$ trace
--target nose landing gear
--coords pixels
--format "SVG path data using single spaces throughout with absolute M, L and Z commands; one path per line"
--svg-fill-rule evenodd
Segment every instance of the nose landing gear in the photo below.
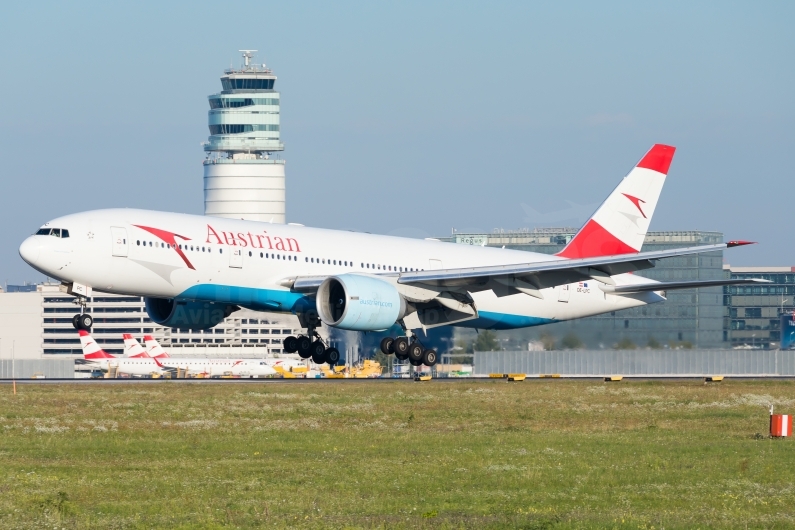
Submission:
M 90 331 L 93 324 L 93 317 L 86 312 L 87 298 L 80 296 L 75 301 L 76 304 L 80 305 L 81 313 L 74 315 L 72 319 L 73 327 L 78 330 Z

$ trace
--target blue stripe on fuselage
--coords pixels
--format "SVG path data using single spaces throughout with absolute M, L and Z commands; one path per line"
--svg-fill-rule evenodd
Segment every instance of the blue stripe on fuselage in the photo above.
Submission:
M 529 316 L 499 313 L 493 312 L 479 311 L 478 318 L 454 324 L 455 326 L 482 329 L 489 329 L 502 330 L 522 328 L 535 326 L 557 322 L 555 319 L 542 318 Z
M 285 290 L 251 288 L 249 287 L 208 284 L 201 284 L 190 287 L 175 298 L 181 299 L 234 304 L 251 310 L 269 312 L 300 312 L 315 308 L 315 298 Z M 475 319 L 453 324 L 458 327 L 501 330 L 531 327 L 556 322 L 552 319 L 483 311 L 479 311 L 479 317 Z
M 262 289 L 238 286 L 207 284 L 201 284 L 190 287 L 176 298 L 181 299 L 229 303 L 257 311 L 272 311 L 293 312 L 301 310 L 305 307 L 315 307 L 314 299 L 299 293 L 294 293 L 286 290 Z

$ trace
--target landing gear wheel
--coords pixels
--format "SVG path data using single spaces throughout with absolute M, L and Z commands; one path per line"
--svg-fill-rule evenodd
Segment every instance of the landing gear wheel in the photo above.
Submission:
M 334 367 L 340 359 L 340 354 L 338 350 L 332 347 L 325 350 L 324 355 L 326 362 L 332 367 Z
M 410 359 L 409 360 L 410 364 L 415 367 L 422 366 L 422 361 L 417 361 Z
M 308 359 L 311 355 L 311 351 L 310 351 L 312 343 L 311 339 L 307 336 L 299 336 L 297 339 L 297 351 L 299 355 L 302 359 Z
M 392 346 L 393 348 L 394 340 L 392 337 L 384 337 L 380 343 L 380 350 L 386 355 L 393 353 Z
M 285 353 L 295 353 L 298 348 L 298 339 L 293 336 L 287 336 L 283 341 L 283 345 Z
M 415 343 L 410 344 L 408 350 L 408 358 L 412 363 L 412 364 L 416 362 L 421 364 L 423 360 L 423 354 L 424 350 L 422 346 L 417 342 L 413 342 Z
M 399 337 L 393 340 L 392 349 L 397 359 L 402 361 L 408 359 L 409 341 L 407 337 Z
M 318 365 L 325 363 L 325 346 L 319 339 L 311 344 L 310 351 L 310 355 L 314 363 Z
M 80 314 L 75 314 L 72 319 L 72 324 L 75 329 L 79 329 Z
M 429 367 L 433 367 L 437 362 L 437 352 L 432 349 L 428 349 L 424 351 L 422 363 Z
M 90 331 L 93 324 L 93 317 L 89 314 L 82 314 L 78 316 L 78 329 L 88 331 Z

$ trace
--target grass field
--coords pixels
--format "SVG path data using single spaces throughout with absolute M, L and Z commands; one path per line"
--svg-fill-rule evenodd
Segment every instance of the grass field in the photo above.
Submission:
M 517 383 L 502 381 L 419 382 L 346 382 L 231 384 L 196 383 L 19 385 L 16 397 L 8 385 L 0 385 L 0 528 L 220 528 L 225 527 L 402 528 L 795 528 L 795 444 L 791 439 L 768 439 L 768 405 L 773 402 L 781 412 L 795 412 L 795 385 L 791 382 L 632 382 L 532 381 Z

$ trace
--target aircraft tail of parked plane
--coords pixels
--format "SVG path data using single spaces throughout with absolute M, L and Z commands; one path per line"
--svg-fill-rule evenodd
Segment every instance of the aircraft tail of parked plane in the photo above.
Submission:
M 83 330 L 78 330 L 85 359 L 111 359 L 116 357 L 102 350 L 87 331 Z
M 640 251 L 666 178 L 676 147 L 656 143 L 620 183 L 560 253 L 560 257 L 575 259 L 636 253 Z
M 130 334 L 125 333 L 123 336 L 125 348 L 124 356 L 131 358 L 142 358 L 149 357 L 148 353 L 144 349 L 136 339 Z
M 166 351 L 162 348 L 158 341 L 155 340 L 153 336 L 149 335 L 145 335 L 144 339 L 146 346 L 146 350 L 147 356 L 154 358 L 166 358 L 170 357 Z

